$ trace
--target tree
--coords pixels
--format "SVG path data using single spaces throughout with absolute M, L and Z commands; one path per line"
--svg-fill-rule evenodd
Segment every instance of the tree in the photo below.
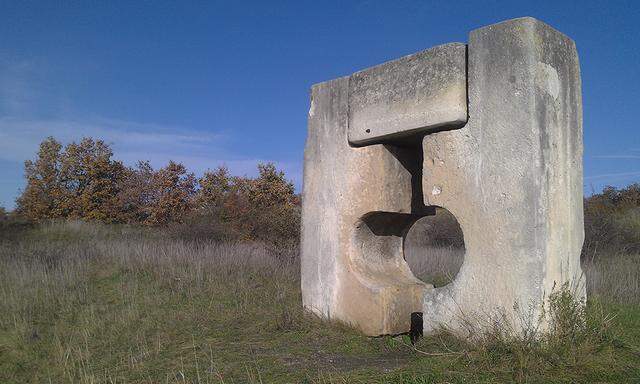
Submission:
M 17 200 L 17 212 L 29 220 L 35 221 L 60 217 L 64 216 L 64 212 L 60 211 L 60 203 L 64 193 L 64 189 L 60 179 L 61 153 L 62 145 L 52 137 L 49 137 L 40 144 L 36 160 L 25 160 L 25 177 L 27 181 L 27 185 L 21 195 Z
M 122 221 L 128 223 L 142 223 L 147 222 L 151 214 L 151 207 L 154 202 L 155 195 L 154 190 L 154 178 L 155 172 L 148 161 L 139 161 L 135 168 L 126 168 L 122 179 L 120 183 L 118 198 L 120 210 L 120 216 Z
M 290 206 L 295 205 L 296 198 L 294 185 L 290 181 L 286 180 L 284 172 L 278 171 L 273 163 L 260 163 L 258 166 L 259 176 L 253 181 L 250 193 L 251 202 L 262 208 L 281 205 L 284 206 Z
M 121 221 L 121 211 L 118 198 L 119 190 L 123 179 L 126 175 L 126 169 L 122 163 L 112 159 L 113 153 L 110 147 L 101 140 L 94 140 L 90 138 L 83 138 L 79 143 L 71 142 L 66 148 L 61 160 L 61 178 L 64 184 L 64 199 L 59 203 L 65 217 L 81 218 L 111 223 Z
M 208 172 L 199 180 L 200 186 L 196 198 L 197 214 L 190 222 L 191 228 L 195 228 L 202 234 L 209 232 L 214 238 L 256 240 L 278 243 L 284 240 L 297 240 L 300 219 L 299 200 L 292 183 L 286 180 L 284 173 L 276 168 L 274 164 L 258 164 L 259 177 L 253 179 L 246 177 L 230 176 L 225 166 Z
M 112 159 L 113 153 L 109 145 L 100 140 L 84 138 L 78 143 L 72 142 L 62 150 L 62 145 L 50 136 L 41 143 L 36 160 L 25 161 L 25 175 L 27 179 L 27 186 L 22 194 L 17 200 L 17 211 L 26 218 L 35 221 L 54 218 L 80 218 L 108 222 L 120 222 L 120 210 L 118 196 L 120 185 L 126 174 L 126 167 L 121 163 Z
M 182 222 L 190 212 L 193 206 L 193 198 L 195 194 L 196 179 L 193 173 L 188 173 L 184 165 L 170 161 L 168 165 L 155 173 L 153 179 L 153 200 L 150 209 L 150 214 L 145 223 L 152 225 L 164 225 L 173 222 Z
M 113 159 L 113 150 L 103 141 L 85 137 L 78 143 L 72 142 L 65 147 L 51 137 L 42 142 L 35 160 L 25 162 L 26 188 L 18 200 L 18 212 L 34 221 L 52 218 L 74 218 L 111 223 L 139 223 L 158 226 L 184 222 L 189 219 L 189 234 L 197 227 L 202 235 L 213 234 L 216 239 L 242 239 L 278 242 L 284 239 L 297 239 L 300 219 L 300 202 L 293 185 L 272 163 L 258 165 L 259 176 L 254 178 L 231 176 L 226 166 L 208 171 L 198 180 L 182 164 L 171 161 L 167 166 L 155 171 L 147 160 L 131 168 Z
M 213 171 L 208 170 L 204 174 L 198 181 L 200 187 L 196 197 L 196 205 L 198 209 L 202 209 L 208 211 L 217 211 L 222 209 L 230 194 L 232 189 L 232 180 L 229 174 L 228 168 L 222 166 Z
M 259 176 L 252 181 L 249 193 L 249 199 L 251 206 L 250 232 L 252 237 L 260 240 L 280 242 L 286 240 L 297 239 L 299 234 L 300 218 L 300 199 L 295 193 L 295 189 L 292 183 L 285 178 L 284 172 L 278 171 L 273 163 L 258 164 Z

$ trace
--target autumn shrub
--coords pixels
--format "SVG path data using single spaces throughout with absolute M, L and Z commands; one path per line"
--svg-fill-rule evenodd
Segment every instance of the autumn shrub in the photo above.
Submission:
M 259 176 L 251 181 L 248 190 L 248 201 L 250 205 L 247 213 L 244 218 L 250 237 L 259 240 L 271 240 L 282 241 L 298 237 L 300 222 L 299 200 L 295 193 L 293 184 L 285 179 L 284 173 L 277 170 L 273 164 L 258 164 Z
M 126 223 L 147 223 L 151 214 L 151 210 L 154 199 L 154 170 L 148 161 L 139 161 L 135 167 L 127 168 L 125 175 L 120 182 L 120 187 L 118 193 L 120 212 L 120 221 Z
M 300 219 L 299 200 L 292 183 L 271 163 L 257 165 L 259 175 L 255 178 L 231 176 L 227 168 L 222 167 L 206 172 L 199 180 L 182 164 L 170 161 L 165 167 L 155 170 L 148 161 L 140 161 L 133 167 L 128 167 L 113 159 L 113 153 L 109 145 L 102 141 L 88 138 L 64 146 L 50 136 L 41 143 L 35 159 L 25 162 L 26 187 L 17 201 L 17 214 L 33 223 L 61 219 L 76 219 L 107 223 L 126 223 L 169 228 L 177 237 L 228 240 L 257 240 L 272 244 L 297 243 Z
M 634 183 L 624 188 L 606 187 L 602 193 L 595 194 L 585 199 L 584 206 L 585 234 L 585 242 L 583 248 L 583 257 L 593 258 L 597 254 L 611 254 L 622 253 L 627 254 L 640 253 L 640 183 Z
M 188 173 L 184 165 L 170 161 L 166 167 L 160 169 L 153 174 L 152 183 L 152 200 L 150 214 L 145 223 L 153 225 L 164 225 L 173 222 L 182 222 L 192 210 L 193 198 L 195 194 L 196 182 L 194 174 Z
M 112 159 L 113 153 L 110 147 L 102 141 L 89 138 L 84 138 L 78 143 L 73 142 L 67 145 L 61 156 L 59 174 L 61 184 L 60 189 L 62 198 L 59 207 L 53 207 L 60 209 L 58 216 L 77 218 L 81 218 L 91 221 L 100 221 L 110 223 L 119 221 L 120 208 L 118 204 L 117 194 L 119 189 L 119 181 L 123 178 L 125 167 L 121 162 Z
M 60 176 L 61 162 L 61 153 L 62 145 L 51 137 L 41 142 L 36 161 L 27 160 L 24 165 L 27 184 L 25 189 L 17 200 L 18 212 L 25 218 L 35 221 L 46 219 L 54 218 L 60 215 L 61 207 L 67 205 L 63 203 L 62 181 Z
M 85 138 L 78 143 L 73 142 L 64 147 L 51 136 L 41 143 L 36 159 L 25 161 L 26 188 L 17 200 L 17 212 L 24 217 L 35 222 L 49 219 L 66 218 L 81 218 L 92 221 L 100 221 L 110 223 L 119 221 L 120 209 L 117 198 L 119 181 L 124 177 L 125 169 L 123 163 L 112 160 L 113 152 L 104 141 Z
M 226 167 L 220 167 L 213 171 L 207 171 L 199 181 L 200 188 L 195 197 L 196 207 L 186 224 L 173 229 L 182 236 L 191 237 L 206 237 L 222 240 L 256 240 L 275 245 L 297 243 L 299 237 L 300 215 L 300 202 L 292 183 L 286 180 L 284 173 L 277 170 L 273 164 L 258 164 L 259 176 L 253 179 L 245 177 L 230 176 Z

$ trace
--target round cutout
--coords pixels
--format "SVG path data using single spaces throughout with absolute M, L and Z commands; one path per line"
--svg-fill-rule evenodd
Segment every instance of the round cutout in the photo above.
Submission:
M 447 209 L 436 207 L 435 215 L 425 216 L 416 221 L 406 233 L 403 246 L 404 257 L 412 272 L 417 278 L 436 287 L 441 287 L 448 284 L 454 280 L 464 260 L 465 249 L 463 233 L 457 219 Z

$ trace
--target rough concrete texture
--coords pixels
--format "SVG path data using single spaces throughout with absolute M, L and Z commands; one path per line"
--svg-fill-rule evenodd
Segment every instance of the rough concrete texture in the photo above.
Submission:
M 466 45 L 459 43 L 452 43 L 439 46 L 355 73 L 350 77 L 349 92 L 349 117 L 348 134 L 349 142 L 354 145 L 370 144 L 431 130 L 447 125 L 463 125 L 467 120 L 466 65 Z
M 385 109 L 391 115 L 380 118 L 385 122 L 395 121 L 399 124 L 379 137 L 383 143 L 394 138 L 393 133 L 409 131 L 411 140 L 393 144 L 378 144 L 354 148 L 348 142 L 354 93 L 377 94 L 380 83 L 388 90 L 393 88 L 393 81 L 378 80 L 371 82 L 370 90 L 360 82 L 355 93 L 353 78 L 345 77 L 313 86 L 304 167 L 302 246 L 302 289 L 304 306 L 318 315 L 353 324 L 369 335 L 394 334 L 409 331 L 412 312 L 423 312 L 424 331 L 429 332 L 443 325 L 462 335 L 473 334 L 493 325 L 496 316 L 511 323 L 516 331 L 539 321 L 545 297 L 565 284 L 585 295 L 579 259 L 583 238 L 582 193 L 582 116 L 579 65 L 573 41 L 545 24 L 530 18 L 521 18 L 471 31 L 468 48 L 468 122 L 461 128 L 455 122 L 433 131 L 415 133 L 415 120 L 406 117 L 404 109 Z M 466 253 L 462 268 L 452 283 L 437 289 L 414 278 L 403 258 L 403 239 L 415 220 L 433 211 L 433 206 L 445 207 L 456 216 L 464 233 Z M 372 105 L 358 104 L 360 110 L 399 100 L 428 99 L 411 94 L 368 98 Z M 412 72 L 398 63 L 384 65 L 397 68 L 389 75 Z M 436 100 L 427 104 L 410 104 L 417 109 L 440 103 Z M 419 69 L 420 73 L 432 73 L 435 69 Z M 424 92 L 427 88 L 416 87 L 415 92 Z
M 315 85 L 312 89 L 308 134 L 305 150 L 302 225 L 302 286 L 304 307 L 321 316 L 353 324 L 369 335 L 392 334 L 406 331 L 410 325 L 409 313 L 421 311 L 426 285 L 413 276 L 402 256 L 402 228 L 418 217 L 412 214 L 413 197 L 412 188 L 418 178 L 404 164 L 406 155 L 392 146 L 376 145 L 355 149 L 348 145 L 347 138 L 349 77 Z
M 575 284 L 582 276 L 579 260 L 583 240 L 582 181 L 582 122 L 580 72 L 574 42 L 545 24 L 530 18 L 522 18 L 471 31 L 469 43 L 469 122 L 460 130 L 436 133 L 425 137 L 423 142 L 424 154 L 423 184 L 425 204 L 445 207 L 456 216 L 464 233 L 466 249 L 465 261 L 455 281 L 446 287 L 427 292 L 424 304 L 425 331 L 429 331 L 443 322 L 458 329 L 468 327 L 473 333 L 488 317 L 505 316 L 517 330 L 529 326 L 521 321 L 537 322 L 545 297 L 565 284 Z M 577 287 L 579 295 L 584 295 L 584 285 Z

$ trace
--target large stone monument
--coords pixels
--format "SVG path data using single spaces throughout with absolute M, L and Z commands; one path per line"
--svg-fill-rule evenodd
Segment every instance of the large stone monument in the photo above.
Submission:
M 422 313 L 425 333 L 443 326 L 461 334 L 482 330 L 497 316 L 519 330 L 528 322 L 545 324 L 544 304 L 551 292 L 569 285 L 577 295 L 585 295 L 579 259 L 583 240 L 582 175 L 582 115 L 580 70 L 574 41 L 547 25 L 532 18 L 520 18 L 473 30 L 467 43 L 445 44 L 312 87 L 307 140 L 305 149 L 302 224 L 302 290 L 304 307 L 322 317 L 352 324 L 368 335 L 399 334 L 410 330 L 412 314 Z M 464 234 L 465 258 L 456 279 L 447 285 L 438 289 L 415 278 L 403 257 L 403 241 L 408 230 L 417 219 L 434 213 L 435 206 L 446 208 L 457 218 Z

